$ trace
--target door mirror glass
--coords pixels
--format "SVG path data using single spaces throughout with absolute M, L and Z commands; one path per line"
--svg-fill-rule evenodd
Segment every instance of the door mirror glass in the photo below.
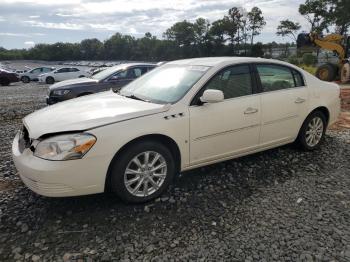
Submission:
M 224 95 L 222 91 L 220 90 L 209 89 L 205 90 L 203 94 L 200 98 L 200 101 L 204 103 L 215 103 L 220 102 L 224 100 Z

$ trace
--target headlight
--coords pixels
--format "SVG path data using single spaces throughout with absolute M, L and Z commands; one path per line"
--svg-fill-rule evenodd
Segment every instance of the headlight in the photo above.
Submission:
M 55 95 L 62 96 L 67 94 L 71 91 L 69 90 L 54 90 L 53 93 Z
M 37 157 L 49 160 L 54 160 L 58 161 L 67 160 L 79 159 L 83 157 L 92 147 L 96 141 L 96 137 L 90 134 L 84 133 L 77 133 L 73 134 L 70 134 L 54 136 L 43 140 L 38 143 L 33 154 Z

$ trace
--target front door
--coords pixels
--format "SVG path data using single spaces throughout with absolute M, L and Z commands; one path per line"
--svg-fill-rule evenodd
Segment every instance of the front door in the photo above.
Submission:
M 222 70 L 213 77 L 199 93 L 196 99 L 207 89 L 217 89 L 223 91 L 225 100 L 217 103 L 209 103 L 201 104 L 196 101 L 190 107 L 190 164 L 194 165 L 209 161 L 216 160 L 252 150 L 258 147 L 259 139 L 261 110 L 260 109 L 260 94 L 255 94 L 253 80 L 249 65 L 237 65 L 228 67 Z

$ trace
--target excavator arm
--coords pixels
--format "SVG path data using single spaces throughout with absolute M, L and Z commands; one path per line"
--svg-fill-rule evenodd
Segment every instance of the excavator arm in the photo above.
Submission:
M 321 38 L 316 35 L 317 34 L 310 34 L 310 39 L 314 44 L 323 49 L 333 51 L 337 53 L 340 61 L 341 63 L 345 58 L 346 54 L 346 50 L 342 44 L 344 37 L 340 35 L 336 34 L 331 34 Z

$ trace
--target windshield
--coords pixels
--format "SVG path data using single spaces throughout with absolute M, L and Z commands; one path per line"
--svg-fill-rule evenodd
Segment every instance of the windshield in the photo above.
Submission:
M 123 88 L 120 92 L 120 95 L 137 97 L 151 102 L 160 103 L 174 103 L 181 99 L 194 84 L 205 74 L 209 67 L 205 66 L 172 65 L 164 65 L 146 74 Z
M 115 67 L 113 67 L 103 70 L 100 72 L 96 74 L 91 77 L 92 79 L 101 80 L 102 80 L 108 77 L 112 74 L 116 72 L 121 69 L 123 68 L 119 66 Z

